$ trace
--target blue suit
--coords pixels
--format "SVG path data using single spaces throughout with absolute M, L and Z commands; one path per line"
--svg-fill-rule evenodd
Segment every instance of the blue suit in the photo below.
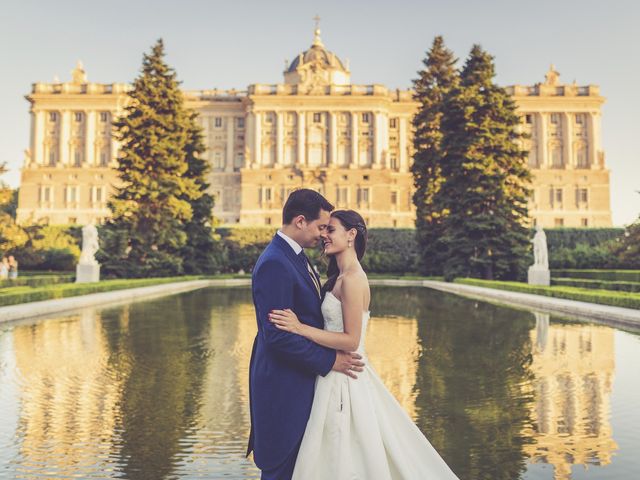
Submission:
M 320 346 L 300 336 L 277 329 L 267 318 L 271 310 L 289 308 L 295 312 L 301 322 L 319 328 L 323 328 L 320 297 L 304 261 L 283 238 L 276 234 L 258 260 L 253 270 L 252 281 L 252 292 L 256 315 L 258 332 L 254 341 L 249 370 L 251 429 L 247 453 L 254 452 L 254 461 L 263 472 L 263 478 L 286 478 L 290 473 L 265 475 L 265 471 L 278 472 L 291 470 L 309 417 L 313 400 L 316 375 L 325 375 L 332 369 L 336 356 L 335 350 Z

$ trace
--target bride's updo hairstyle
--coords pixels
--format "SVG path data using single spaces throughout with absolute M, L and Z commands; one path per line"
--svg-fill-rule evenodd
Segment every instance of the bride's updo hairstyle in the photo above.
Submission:
M 354 210 L 336 210 L 331 213 L 331 218 L 337 218 L 345 229 L 348 231 L 352 229 L 356 229 L 356 236 L 354 240 L 354 246 L 357 257 L 359 261 L 363 258 L 366 250 L 367 240 L 368 237 L 366 224 L 362 216 Z M 324 299 L 325 293 L 333 290 L 339 274 L 339 270 L 335 256 L 331 255 L 329 261 L 327 272 L 328 279 L 322 289 L 322 295 Z

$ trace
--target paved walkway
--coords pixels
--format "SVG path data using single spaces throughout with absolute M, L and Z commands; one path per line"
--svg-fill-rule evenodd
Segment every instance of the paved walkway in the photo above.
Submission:
M 425 280 L 374 279 L 370 281 L 371 285 L 428 287 L 437 290 L 484 300 L 488 300 L 512 306 L 530 308 L 551 313 L 570 315 L 599 321 L 607 324 L 640 327 L 640 310 L 609 306 L 524 293 L 437 281 Z M 181 282 L 91 294 L 81 296 L 0 307 L 0 323 L 9 321 L 40 317 L 67 312 L 90 306 L 103 306 L 127 303 L 135 300 L 148 299 L 213 286 L 250 286 L 251 279 L 212 279 Z
M 55 299 L 0 307 L 0 323 L 9 321 L 40 317 L 72 311 L 91 306 L 110 306 L 127 303 L 132 301 L 146 299 L 179 293 L 211 286 L 250 286 L 250 279 L 211 279 L 169 283 L 158 285 L 90 294 L 59 299 Z
M 536 310 L 551 313 L 570 315 L 595 320 L 609 324 L 640 327 L 640 310 L 596 304 L 532 294 L 467 285 L 429 280 L 374 280 L 370 284 L 375 285 L 402 286 L 422 286 L 442 291 L 484 300 L 491 300 L 511 306 L 532 308 Z

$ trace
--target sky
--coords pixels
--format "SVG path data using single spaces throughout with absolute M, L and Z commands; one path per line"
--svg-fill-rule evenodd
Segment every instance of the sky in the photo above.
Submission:
M 164 38 L 168 63 L 175 68 L 184 89 L 244 89 L 252 83 L 280 83 L 285 59 L 290 61 L 312 43 L 315 14 L 321 17 L 322 40 L 327 48 L 350 63 L 353 84 L 383 84 L 391 88 L 409 88 L 435 35 L 442 35 L 462 64 L 473 44 L 478 43 L 495 57 L 497 83 L 531 85 L 542 81 L 552 62 L 560 73 L 561 82 L 598 85 L 604 98 L 602 132 L 607 165 L 611 172 L 611 200 L 614 225 L 621 226 L 635 220 L 640 212 L 639 116 L 640 112 L 640 2 L 629 0 L 538 0 L 534 1 L 468 0 L 365 0 L 293 0 L 271 1 L 164 0 L 56 1 L 10 0 L 3 2 L 0 26 L 0 163 L 6 162 L 11 170 L 1 179 L 15 187 L 19 185 L 19 172 L 29 140 L 29 105 L 25 98 L 36 81 L 52 82 L 55 76 L 67 82 L 77 61 L 82 59 L 90 81 L 101 83 L 131 82 L 139 72 L 142 56 L 158 38 Z

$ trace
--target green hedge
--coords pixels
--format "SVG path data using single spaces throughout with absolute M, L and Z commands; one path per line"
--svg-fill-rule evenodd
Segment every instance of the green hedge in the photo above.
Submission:
M 640 282 L 640 270 L 593 270 L 571 269 L 559 269 L 551 271 L 552 278 L 574 278 L 589 279 L 607 281 L 630 282 Z
M 561 248 L 575 248 L 579 245 L 584 245 L 592 247 L 597 246 L 616 239 L 620 237 L 624 234 L 624 228 L 544 228 L 546 236 L 549 250 Z
M 4 306 L 45 300 L 63 298 L 102 292 L 156 285 L 174 282 L 178 282 L 201 279 L 206 277 L 200 276 L 182 276 L 180 277 L 172 277 L 141 279 L 130 279 L 108 280 L 95 283 L 77 284 L 73 283 L 69 284 L 60 284 L 34 288 L 26 286 L 16 287 L 0 290 L 0 306 Z
M 15 279 L 0 280 L 0 289 L 10 287 L 26 286 L 37 287 L 54 284 L 69 283 L 74 280 L 75 275 L 71 274 L 66 274 L 62 275 L 36 275 L 20 276 Z
M 615 291 L 640 292 L 640 282 L 609 281 L 574 278 L 551 278 L 551 285 L 570 286 L 592 289 L 598 289 Z
M 640 309 L 640 294 L 636 293 L 586 289 L 576 287 L 554 286 L 549 287 L 529 285 L 524 283 L 514 282 L 506 282 L 482 280 L 478 279 L 465 278 L 463 279 L 457 279 L 453 282 L 456 283 L 519 292 L 593 303 L 636 309 Z

